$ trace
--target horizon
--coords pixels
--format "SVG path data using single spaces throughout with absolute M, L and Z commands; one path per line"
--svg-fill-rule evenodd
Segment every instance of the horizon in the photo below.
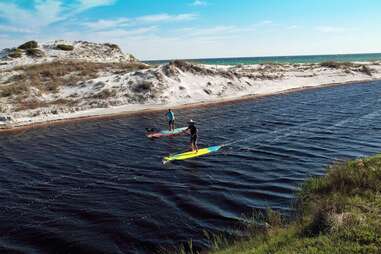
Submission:
M 366 0 L 361 2 L 354 0 L 333 0 L 328 3 L 317 0 L 299 1 L 286 0 L 282 1 L 272 0 L 241 1 L 239 5 L 228 0 L 184 0 L 174 3 L 169 0 L 160 1 L 146 0 L 140 1 L 102 0 L 12 0 L 0 4 L 0 48 L 14 47 L 28 40 L 36 40 L 40 42 L 62 39 L 71 41 L 80 40 L 103 43 L 108 42 L 118 44 L 125 53 L 130 53 L 144 61 L 156 61 L 174 59 L 246 58 L 255 57 L 305 56 L 322 55 L 367 54 L 378 54 L 381 50 L 381 35 L 376 33 L 381 20 L 377 10 L 381 9 L 381 2 Z
M 275 58 L 280 57 L 278 58 L 287 57 L 305 57 L 312 56 L 310 57 L 317 56 L 334 56 L 355 55 L 376 55 L 380 54 L 381 56 L 381 51 L 380 52 L 358 53 L 329 54 L 311 54 L 291 55 L 270 55 L 248 56 L 244 56 L 218 57 L 195 58 L 183 58 L 163 59 L 155 59 L 149 60 L 139 59 L 139 60 L 147 62 L 163 61 L 182 60 L 200 60 L 221 59 L 235 59 L 248 58 L 246 59 L 255 58 Z

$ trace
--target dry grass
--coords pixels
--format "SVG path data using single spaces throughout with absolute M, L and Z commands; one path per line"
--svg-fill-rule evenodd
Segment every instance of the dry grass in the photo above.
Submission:
M 366 65 L 362 65 L 362 66 L 359 71 L 364 73 L 368 75 L 368 76 L 372 76 L 372 69 L 371 69 L 367 66 Z
M 337 69 L 344 68 L 357 67 L 357 65 L 351 62 L 340 62 L 330 61 L 326 61 L 328 62 L 323 62 L 319 64 L 321 65 L 319 66 L 328 68 Z
M 106 43 L 104 44 L 112 49 L 120 50 L 119 46 L 116 44 L 108 43 Z
M 92 96 L 91 97 L 91 98 L 98 99 L 107 99 L 107 98 L 116 96 L 116 91 L 114 90 L 105 89 L 100 92 Z
M 48 102 L 46 102 L 40 101 L 36 99 L 28 100 L 24 100 L 20 99 L 15 109 L 15 111 L 20 111 L 34 109 L 48 107 L 53 105 L 62 106 L 74 106 L 79 102 L 75 100 L 62 99 L 58 99 L 54 101 Z
M 14 109 L 17 111 L 47 107 L 53 105 L 58 105 L 73 106 L 78 102 L 71 100 L 66 100 L 62 99 L 51 102 L 38 101 L 38 97 L 34 99 L 30 99 L 32 93 L 38 96 L 43 93 L 57 93 L 62 86 L 74 86 L 79 85 L 83 82 L 98 77 L 100 73 L 104 72 L 117 73 L 124 73 L 136 70 L 147 68 L 147 65 L 139 63 L 95 63 L 79 61 L 59 61 L 55 62 L 17 67 L 12 70 L 19 73 L 12 76 L 0 86 L 0 97 L 9 97 L 8 99 L 13 101 Z M 90 98 L 96 99 L 105 99 L 116 95 L 116 91 L 104 90 Z
M 22 84 L 13 84 L 15 85 L 10 85 L 4 86 L 0 88 L 0 97 L 8 97 L 12 95 L 19 95 L 24 93 L 28 91 L 29 90 L 28 87 Z
M 207 75 L 211 75 L 215 74 L 213 71 L 199 66 L 194 63 L 189 62 L 181 60 L 175 60 L 173 61 L 172 61 L 168 64 L 164 66 L 164 71 L 166 75 L 167 76 L 171 76 L 170 74 L 174 74 L 172 73 L 170 73 L 174 66 L 175 67 L 179 69 L 184 72 L 189 72 L 194 74 Z M 169 75 L 167 75 L 167 74 L 169 71 Z
M 134 70 L 147 68 L 146 65 L 138 63 L 97 63 L 73 61 L 56 62 L 16 67 L 14 71 L 21 71 L 21 73 L 12 77 L 7 81 L 8 85 L 4 87 L 0 88 L 0 95 L 3 97 L 7 97 L 13 95 L 18 95 L 29 90 L 30 87 L 34 87 L 38 89 L 42 92 L 57 93 L 60 87 L 66 85 L 75 85 L 79 82 L 84 81 L 98 77 L 98 73 L 104 71 L 121 73 L 122 72 L 129 72 Z
M 360 72 L 361 72 L 369 76 L 373 76 L 372 75 L 373 70 L 366 65 L 354 64 L 356 63 L 348 62 L 343 62 L 327 61 L 329 62 L 324 62 L 320 63 L 320 66 L 323 67 L 334 69 L 342 69 L 346 72 L 344 73 L 351 73 L 351 71 Z
M 48 103 L 39 101 L 39 100 L 34 99 L 32 100 L 20 100 L 18 104 L 15 109 L 15 111 L 21 111 L 30 109 L 34 109 L 38 108 L 47 107 L 48 105 Z

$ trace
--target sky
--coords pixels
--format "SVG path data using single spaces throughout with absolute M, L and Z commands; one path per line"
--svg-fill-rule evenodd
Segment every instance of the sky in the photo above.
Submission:
M 374 53 L 381 52 L 381 0 L 375 0 L 168 0 L 0 0 L 0 48 L 14 47 L 28 40 L 36 40 L 40 42 L 52 41 L 58 39 L 116 43 L 127 53 L 131 53 L 139 59 L 144 60 L 263 56 L 362 53 Z

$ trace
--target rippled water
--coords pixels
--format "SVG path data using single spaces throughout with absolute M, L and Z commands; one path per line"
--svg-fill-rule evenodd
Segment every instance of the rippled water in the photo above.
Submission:
M 144 127 L 165 127 L 163 113 L 155 113 L 109 120 L 73 123 L 32 130 L 22 133 L 0 135 L 0 248 L 1 252 L 35 253 L 152 253 L 162 246 L 166 247 L 192 239 L 195 246 L 205 247 L 207 243 L 203 238 L 202 231 L 223 232 L 234 230 L 244 214 L 250 214 L 254 210 L 270 207 L 288 214 L 295 190 L 308 176 L 324 174 L 326 165 L 334 161 L 377 153 L 381 151 L 381 81 L 312 90 L 236 103 L 176 111 L 178 122 L 184 124 L 189 117 L 198 121 L 202 146 L 238 142 L 213 155 L 193 160 L 163 165 L 160 160 L 167 154 L 187 150 L 188 137 L 150 141 L 144 135 Z

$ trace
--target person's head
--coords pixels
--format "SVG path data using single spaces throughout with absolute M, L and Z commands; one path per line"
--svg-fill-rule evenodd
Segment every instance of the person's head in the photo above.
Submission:
M 191 118 L 188 122 L 188 125 L 191 126 L 195 124 L 195 120 L 194 122 Z
M 171 112 L 171 109 L 168 109 L 168 112 Z

